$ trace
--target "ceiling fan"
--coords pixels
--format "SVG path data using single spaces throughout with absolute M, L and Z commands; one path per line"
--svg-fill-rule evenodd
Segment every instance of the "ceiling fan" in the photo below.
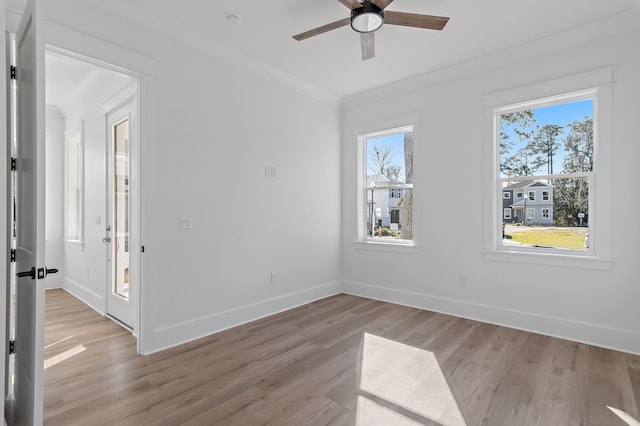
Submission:
M 387 24 L 437 30 L 442 30 L 450 18 L 445 17 L 389 11 L 383 10 L 393 2 L 392 0 L 337 0 L 351 10 L 351 16 L 293 36 L 294 39 L 300 41 L 350 24 L 353 30 L 360 33 L 361 41 L 362 61 L 375 57 L 375 41 L 374 34 L 383 24 Z

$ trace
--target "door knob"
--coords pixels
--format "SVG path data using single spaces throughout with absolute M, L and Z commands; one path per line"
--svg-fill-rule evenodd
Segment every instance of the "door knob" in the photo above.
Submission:
M 31 279 L 35 279 L 36 277 L 36 269 L 37 268 L 33 267 L 28 271 L 24 272 L 20 272 L 16 273 L 17 277 L 21 278 L 22 277 L 31 277 Z
M 46 268 L 45 266 L 45 269 L 46 275 L 53 274 L 59 272 L 58 268 Z

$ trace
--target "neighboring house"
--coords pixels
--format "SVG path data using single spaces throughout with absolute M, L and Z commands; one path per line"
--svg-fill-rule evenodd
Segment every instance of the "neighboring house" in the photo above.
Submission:
M 538 181 L 529 180 L 517 182 L 502 189 L 503 223 L 523 223 L 526 213 L 526 220 L 527 224 L 534 224 L 549 225 L 553 224 L 553 187 L 547 184 Z
M 400 229 L 401 217 L 400 207 L 398 205 L 404 194 L 404 183 L 395 179 L 380 174 L 367 177 L 367 189 L 368 210 L 367 215 L 369 226 L 371 226 L 371 216 L 375 218 L 373 221 L 375 228 L 385 227 L 391 230 L 396 231 Z M 373 193 L 373 206 L 371 203 Z

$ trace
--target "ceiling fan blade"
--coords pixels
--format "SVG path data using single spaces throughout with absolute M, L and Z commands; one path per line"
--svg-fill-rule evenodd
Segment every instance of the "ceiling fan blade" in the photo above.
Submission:
M 361 8 L 362 6 L 362 4 L 356 0 L 337 0 L 341 3 L 348 8 L 351 9 Z
M 442 30 L 449 20 L 448 17 L 435 16 L 389 11 L 385 11 L 384 16 L 384 23 L 386 24 L 406 26 L 436 30 Z
M 306 39 L 329 31 L 335 29 L 345 26 L 350 24 L 350 18 L 345 18 L 340 20 L 308 31 L 292 36 L 295 40 L 301 41 Z
M 392 0 L 372 0 L 370 1 L 381 9 L 385 9 L 388 6 L 394 1 Z
M 367 60 L 375 57 L 375 35 L 374 37 L 375 32 L 370 32 L 368 33 L 360 33 L 361 41 L 362 61 Z

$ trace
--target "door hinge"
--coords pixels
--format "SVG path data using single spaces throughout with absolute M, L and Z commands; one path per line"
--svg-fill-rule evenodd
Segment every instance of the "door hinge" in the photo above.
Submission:
M 13 157 L 11 159 L 11 171 L 16 171 L 17 169 L 17 158 Z
M 143 244 L 141 247 L 141 253 L 144 253 L 145 252 L 145 248 Z
M 9 343 L 9 354 L 14 354 L 15 352 L 15 340 L 10 340 Z
M 11 263 L 15 263 L 16 261 L 16 251 L 15 249 L 11 249 L 10 254 L 10 261 Z
M 12 65 L 10 68 L 10 79 L 12 80 L 16 80 L 16 67 Z

